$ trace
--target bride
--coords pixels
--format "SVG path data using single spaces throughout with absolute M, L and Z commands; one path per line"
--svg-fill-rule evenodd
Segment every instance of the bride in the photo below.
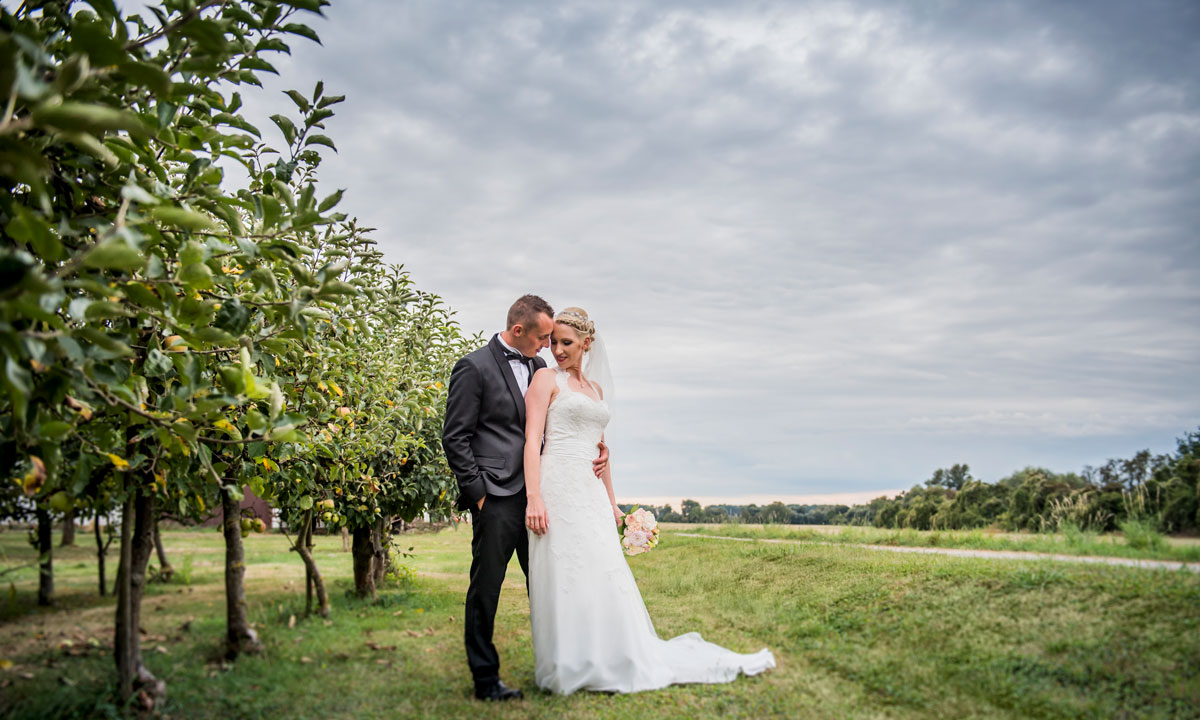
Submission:
M 629 693 L 680 683 L 719 683 L 732 681 L 741 673 L 754 675 L 775 666 L 774 657 L 767 648 L 752 654 L 739 654 L 703 640 L 698 633 L 687 633 L 666 642 L 657 636 L 624 555 L 613 523 L 620 524 L 623 514 L 616 504 L 610 472 L 606 470 L 601 484 L 592 472 L 592 463 L 610 416 L 606 395 L 611 399 L 611 382 L 596 382 L 607 371 L 602 349 L 595 341 L 594 325 L 582 309 L 570 307 L 557 315 L 550 347 L 559 367 L 538 369 L 526 395 L 527 420 L 524 462 L 527 499 L 526 524 L 529 530 L 529 592 L 536 681 L 540 688 L 564 695 L 580 689 Z M 583 370 L 585 354 L 588 358 L 590 380 Z

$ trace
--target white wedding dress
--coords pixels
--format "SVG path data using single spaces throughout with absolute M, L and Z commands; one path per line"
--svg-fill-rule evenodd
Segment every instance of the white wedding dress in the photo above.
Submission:
M 610 415 L 607 404 L 568 388 L 566 372 L 559 370 L 556 377 L 558 392 L 547 411 L 540 477 L 541 492 L 548 516 L 549 529 L 542 537 L 529 532 L 529 591 L 536 684 L 553 693 L 568 694 L 581 689 L 627 693 L 659 688 L 678 683 L 720 683 L 732 681 L 741 673 L 753 675 L 775 667 L 774 657 L 767 648 L 752 654 L 740 654 L 703 640 L 697 632 L 687 633 L 665 642 L 657 636 L 621 547 L 605 485 L 593 474 L 592 463 Z

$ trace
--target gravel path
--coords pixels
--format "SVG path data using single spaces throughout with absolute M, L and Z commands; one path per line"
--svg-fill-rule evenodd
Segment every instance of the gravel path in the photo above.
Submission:
M 1032 552 L 980 550 L 965 549 L 834 543 L 818 543 L 822 544 L 837 544 L 874 550 L 902 553 L 935 554 L 962 557 L 997 559 L 1039 559 L 1078 563 L 1133 567 L 1148 569 L 1183 570 L 1200 573 L 1200 563 L 1119 558 L 1113 557 L 1081 556 Z M 678 536 L 707 539 L 746 542 L 757 542 L 783 544 L 808 544 L 812 541 L 791 540 L 764 538 L 747 538 L 675 532 Z

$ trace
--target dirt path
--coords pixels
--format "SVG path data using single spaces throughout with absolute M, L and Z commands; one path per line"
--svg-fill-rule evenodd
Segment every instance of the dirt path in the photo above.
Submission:
M 1176 561 L 1166 561 L 1090 556 L 1080 556 L 1034 552 L 980 550 L 964 549 L 837 543 L 817 543 L 821 544 L 834 544 L 867 549 L 903 553 L 933 554 L 963 557 L 998 559 L 1039 559 L 1078 563 L 1085 563 L 1132 567 L 1148 569 L 1183 570 L 1200 573 L 1200 563 L 1188 563 Z M 783 544 L 808 544 L 813 541 L 792 540 L 765 538 L 747 538 L 675 532 L 678 536 L 718 540 Z

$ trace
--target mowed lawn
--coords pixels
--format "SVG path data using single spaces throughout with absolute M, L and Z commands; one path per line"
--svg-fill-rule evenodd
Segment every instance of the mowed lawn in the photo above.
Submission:
M 494 718 L 675 718 L 742 717 L 868 718 L 973 717 L 1041 718 L 1196 717 L 1200 711 L 1200 578 L 1195 573 L 884 553 L 844 545 L 739 543 L 666 535 L 657 551 L 630 560 L 656 627 L 663 637 L 698 629 L 706 638 L 744 652 L 770 646 L 780 666 L 762 676 L 717 686 L 685 686 L 627 696 L 586 693 L 554 698 L 535 690 L 524 581 L 514 561 L 501 603 L 496 632 L 506 682 L 524 688 L 528 699 L 488 709 Z M 413 548 L 414 583 L 384 588 L 375 604 L 347 598 L 351 563 L 338 537 L 317 538 L 317 558 L 332 588 L 333 614 L 329 621 L 303 618 L 303 568 L 280 534 L 252 535 L 247 542 L 249 612 L 265 642 L 265 653 L 226 665 L 217 658 L 224 627 L 222 538 L 214 531 L 172 531 L 164 536 L 177 581 L 150 586 L 143 611 L 144 651 L 149 667 L 168 682 L 167 716 L 182 718 L 468 717 L 478 715 L 462 650 L 461 618 L 469 561 L 469 526 L 396 538 L 401 549 Z M 111 641 L 113 600 L 97 596 L 91 536 L 80 533 L 80 547 L 56 551 L 57 607 L 35 609 L 36 574 L 31 568 L 6 575 L 0 620 L 0 659 L 14 664 L 0 672 L 0 717 L 39 718 L 117 716 L 112 700 L 113 664 L 107 646 Z M 0 564 L 11 567 L 34 558 L 24 532 L 2 532 Z

